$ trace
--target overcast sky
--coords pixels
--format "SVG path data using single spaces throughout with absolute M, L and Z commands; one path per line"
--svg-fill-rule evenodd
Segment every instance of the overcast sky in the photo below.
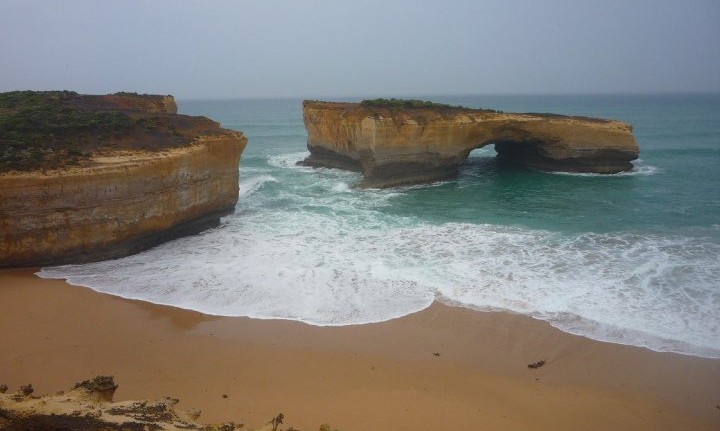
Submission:
M 605 0 L 601 1 L 555 0 L 321 1 L 194 1 L 168 0 L 140 1 L 0 0 L 0 91 L 66 89 L 86 93 L 132 91 L 175 95 L 180 98 L 383 96 L 458 94 L 500 94 L 696 92 L 720 92 L 720 0 Z

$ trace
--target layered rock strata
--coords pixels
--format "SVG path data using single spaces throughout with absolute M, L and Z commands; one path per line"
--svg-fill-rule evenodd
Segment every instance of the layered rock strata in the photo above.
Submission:
M 367 187 L 383 187 L 436 181 L 454 177 L 472 150 L 493 144 L 501 159 L 544 171 L 587 172 L 608 174 L 631 170 L 631 161 L 638 157 L 638 148 L 632 133 L 632 127 L 624 122 L 583 117 L 572 117 L 549 114 L 516 114 L 439 105 L 424 107 L 373 106 L 364 104 L 309 101 L 303 101 L 304 122 L 308 135 L 308 148 L 311 154 L 302 163 L 308 166 L 341 168 L 363 173 L 364 178 L 361 185 Z
M 238 199 L 239 159 L 248 140 L 239 132 L 221 129 L 218 124 L 203 117 L 175 116 L 175 102 L 164 97 L 155 100 L 144 97 L 152 103 L 150 112 L 164 114 L 178 129 L 173 129 L 171 145 L 164 141 L 163 134 L 141 135 L 141 140 L 115 150 L 106 148 L 95 152 L 81 163 L 47 170 L 13 171 L 0 173 L 0 267 L 50 265 L 108 259 L 135 253 L 176 237 L 197 232 L 217 224 L 220 217 L 232 212 Z M 140 104 L 136 103 L 133 107 L 122 109 L 137 110 Z

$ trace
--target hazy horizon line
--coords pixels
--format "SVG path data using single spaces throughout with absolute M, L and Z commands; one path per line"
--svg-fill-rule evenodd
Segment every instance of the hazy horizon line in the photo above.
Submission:
M 424 94 L 396 94 L 359 96 L 361 95 L 337 95 L 303 96 L 292 95 L 282 96 L 223 96 L 219 97 L 203 96 L 179 97 L 172 95 L 177 101 L 221 101 L 244 100 L 310 100 L 333 99 L 346 99 L 359 100 L 379 98 L 414 99 L 420 98 L 425 99 L 436 97 L 540 97 L 605 96 L 720 96 L 720 91 L 668 91 L 666 92 L 593 92 L 559 93 L 544 92 L 510 93 L 495 92 L 481 93 L 446 93 Z
M 249 100 L 336 100 L 340 99 L 359 100 L 381 98 L 392 99 L 426 99 L 438 97 L 542 97 L 606 96 L 720 96 L 720 91 L 713 90 L 693 91 L 640 91 L 622 92 L 618 91 L 606 92 L 498 92 L 438 93 L 406 93 L 384 94 L 352 95 L 274 95 L 260 96 L 256 95 L 244 96 L 177 96 L 171 93 L 149 93 L 125 90 L 103 93 L 86 93 L 75 90 L 61 89 L 55 89 L 51 90 L 43 89 L 36 90 L 32 89 L 0 90 L 0 94 L 17 91 L 34 91 L 38 92 L 53 91 L 71 91 L 83 95 L 110 95 L 120 93 L 136 93 L 140 95 L 148 95 L 171 96 L 180 101 L 216 101 Z

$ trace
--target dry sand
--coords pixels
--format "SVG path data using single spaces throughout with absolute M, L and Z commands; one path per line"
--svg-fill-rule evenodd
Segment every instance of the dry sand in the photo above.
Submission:
M 500 430 L 704 430 L 720 430 L 720 360 L 705 359 L 598 342 L 560 332 L 541 321 L 505 313 L 483 313 L 437 304 L 419 313 L 383 323 L 343 327 L 315 327 L 295 322 L 218 317 L 104 295 L 60 281 L 39 279 L 29 270 L 0 270 L 0 381 L 14 390 L 30 382 L 39 394 L 59 391 L 99 374 L 114 375 L 119 386 L 115 400 L 172 397 L 182 400 L 178 408 L 200 407 L 205 422 L 236 420 L 256 428 L 282 411 L 287 426 L 315 431 L 322 422 L 344 431 L 365 430 L 495 429 Z M 544 359 L 545 366 L 532 370 L 526 365 Z

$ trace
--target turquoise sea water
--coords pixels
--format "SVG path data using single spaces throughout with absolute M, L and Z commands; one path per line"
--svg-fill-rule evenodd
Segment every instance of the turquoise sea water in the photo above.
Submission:
M 720 95 L 618 96 L 509 96 L 431 97 L 434 101 L 519 112 L 547 112 L 618 119 L 631 123 L 642 153 L 632 172 L 609 176 L 548 173 L 496 165 L 491 145 L 473 152 L 456 180 L 427 185 L 383 190 L 353 189 L 360 175 L 337 170 L 299 167 L 294 164 L 307 155 L 305 130 L 302 123 L 301 100 L 180 101 L 180 113 L 209 116 L 229 128 L 242 130 L 250 140 L 240 167 L 240 198 L 235 214 L 225 218 L 220 227 L 192 237 L 183 238 L 127 258 L 91 264 L 44 268 L 41 276 L 68 278 L 70 282 L 112 294 L 193 309 L 211 314 L 293 319 L 319 325 L 357 324 L 386 320 L 420 310 L 436 300 L 479 310 L 509 310 L 545 320 L 563 330 L 602 340 L 702 356 L 720 357 Z

